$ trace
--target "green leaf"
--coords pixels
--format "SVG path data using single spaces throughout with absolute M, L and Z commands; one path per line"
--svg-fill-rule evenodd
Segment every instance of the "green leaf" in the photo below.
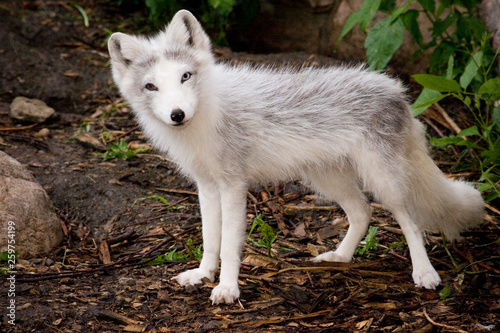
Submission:
M 359 10 L 358 12 L 352 13 L 346 20 L 342 28 L 340 35 L 339 34 L 338 40 L 342 39 L 357 23 L 361 20 L 362 14 Z
M 432 34 L 434 38 L 435 38 L 439 37 L 445 33 L 448 28 L 452 25 L 457 15 L 453 12 L 451 12 L 444 20 L 438 19 L 435 20 L 433 24 Z
M 368 0 L 364 1 L 360 10 L 350 15 L 345 22 L 338 38 L 338 40 L 342 39 L 350 31 L 351 31 L 354 26 L 358 23 L 360 24 L 360 28 L 365 32 L 368 26 L 368 25 L 372 20 L 377 10 L 380 6 L 381 0 Z
M 420 13 L 416 10 L 408 10 L 408 11 L 404 13 L 400 16 L 403 23 L 406 29 L 417 43 L 420 47 L 423 47 L 423 39 L 422 35 L 420 31 L 419 24 L 417 20 Z
M 429 142 L 434 146 L 444 146 L 452 144 L 455 145 L 461 142 L 461 141 L 465 141 L 461 138 L 456 136 L 447 136 L 449 137 L 437 138 L 432 137 Z
M 432 73 L 438 73 L 443 67 L 443 65 L 455 51 L 455 45 L 443 41 L 436 47 L 432 53 L 429 65 L 429 71 Z
M 78 10 L 78 11 L 82 17 L 84 22 L 84 26 L 87 27 L 89 27 L 89 20 L 88 16 L 86 12 L 80 5 L 76 4 L 71 4 L 72 7 Z
M 3 251 L 5 252 L 0 252 L 0 262 L 3 261 L 8 261 L 8 251 Z
M 272 245 L 275 241 L 280 232 L 274 234 L 272 227 L 267 224 L 267 223 L 263 221 L 260 213 L 254 220 L 248 236 L 246 241 L 249 241 L 256 245 L 266 247 L 270 258 L 272 255 Z M 258 230 L 261 234 L 262 239 L 258 241 L 252 240 L 251 236 L 254 230 L 258 225 Z
M 360 255 L 364 255 L 367 251 L 377 249 L 379 242 L 376 238 L 376 233 L 378 229 L 378 227 L 376 227 L 370 226 L 369 231 L 368 229 L 368 234 L 365 239 L 365 243 L 363 247 L 356 250 L 356 254 Z
M 471 16 L 467 17 L 467 16 L 460 15 L 457 20 L 456 27 L 456 34 L 458 38 L 463 39 L 469 41 L 473 41 L 480 42 L 483 34 L 487 32 L 485 27 L 482 21 L 476 17 Z
M 479 88 L 478 92 L 481 97 L 481 98 L 486 99 L 499 100 L 500 98 L 500 78 L 496 77 L 498 78 L 494 78 L 487 81 Z
M 484 183 L 480 185 L 477 189 L 479 192 L 483 192 L 491 189 L 494 187 L 491 183 Z
M 394 10 L 394 9 L 396 5 L 396 0 L 382 0 L 378 10 L 387 13 L 389 13 Z
M 435 0 L 418 0 L 418 1 L 424 10 L 433 14 L 435 11 Z
M 381 0 L 365 0 L 362 5 L 361 9 L 360 10 L 361 14 L 361 18 L 359 22 L 360 28 L 365 32 L 368 26 L 368 25 L 373 19 L 376 13 L 376 12 L 380 6 Z
M 441 300 L 443 300 L 447 298 L 451 295 L 451 289 L 449 287 L 445 286 L 440 292 L 439 295 Z
M 402 13 L 413 3 L 413 0 L 409 0 L 403 5 L 397 8 L 392 12 L 390 16 L 392 19 L 392 21 L 394 21 L 399 18 Z
M 412 111 L 413 116 L 415 117 L 422 113 L 431 105 L 439 101 L 448 95 L 440 94 L 440 92 L 426 88 L 424 88 L 421 93 L 412 105 L 410 106 Z
M 450 56 L 448 60 L 447 72 L 446 73 L 446 78 L 450 80 L 453 80 L 454 76 L 453 74 L 454 62 L 454 57 L 452 56 Z
M 232 11 L 236 0 L 208 0 L 208 4 L 213 8 L 217 10 L 222 16 L 227 17 Z
M 476 125 L 473 126 L 463 130 L 458 134 L 457 135 L 458 137 L 469 136 L 475 136 L 473 135 L 481 136 L 481 134 L 478 129 Z
M 460 86 L 465 90 L 469 85 L 473 79 L 477 74 L 482 63 L 483 53 L 484 52 L 480 51 L 475 54 L 472 57 L 467 64 L 461 77 L 460 78 Z
M 468 140 L 463 140 L 457 143 L 458 146 L 463 146 L 474 149 L 480 150 L 484 149 L 482 147 L 477 144 L 473 142 Z
M 497 130 L 500 131 L 500 105 L 496 107 L 495 107 L 492 113 L 492 123 L 495 127 L 496 125 Z
M 367 61 L 371 70 L 381 70 L 386 66 L 396 51 L 401 45 L 403 41 L 403 36 L 404 26 L 400 19 L 393 22 L 391 16 L 378 22 L 369 32 L 365 41 Z
M 429 89 L 434 90 L 441 92 L 461 92 L 460 85 L 456 81 L 452 80 L 439 76 L 427 74 L 417 74 L 412 76 L 418 83 L 424 87 Z

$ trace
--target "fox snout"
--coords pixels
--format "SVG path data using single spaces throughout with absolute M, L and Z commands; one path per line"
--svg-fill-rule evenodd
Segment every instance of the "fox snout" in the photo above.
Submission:
M 185 114 L 183 110 L 178 108 L 179 109 L 174 109 L 171 113 L 170 117 L 173 122 L 175 123 L 174 126 L 177 126 L 182 124 L 185 117 Z

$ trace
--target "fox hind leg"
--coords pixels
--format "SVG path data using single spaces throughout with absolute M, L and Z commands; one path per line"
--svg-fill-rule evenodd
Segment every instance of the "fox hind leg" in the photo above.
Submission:
M 413 270 L 412 276 L 415 283 L 416 287 L 423 287 L 427 289 L 435 289 L 440 284 L 441 280 L 438 274 L 432 265 L 427 254 L 424 244 L 423 234 L 419 227 L 414 223 L 406 210 L 402 205 L 390 208 L 402 231 L 405 236 L 410 251 L 410 255 L 412 260 Z
M 332 171 L 322 174 L 314 174 L 306 175 L 312 187 L 327 198 L 338 203 L 347 215 L 349 223 L 349 228 L 347 234 L 335 251 L 331 251 L 321 254 L 312 260 L 316 262 L 325 261 L 350 262 L 359 243 L 367 231 L 371 215 L 371 209 L 367 201 L 365 196 L 362 192 L 358 183 L 358 179 L 353 169 L 343 168 L 345 169 Z

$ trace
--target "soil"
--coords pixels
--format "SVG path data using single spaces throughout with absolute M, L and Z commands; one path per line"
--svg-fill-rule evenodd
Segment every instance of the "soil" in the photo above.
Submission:
M 438 290 L 417 289 L 412 283 L 410 258 L 407 247 L 401 241 L 401 231 L 390 215 L 374 202 L 372 223 L 377 229 L 378 247 L 356 256 L 352 263 L 311 264 L 308 258 L 335 246 L 347 231 L 346 217 L 338 206 L 323 202 L 298 182 L 272 184 L 250 191 L 248 203 L 249 230 L 253 218 L 259 214 L 279 234 L 269 257 L 266 249 L 251 242 L 246 244 L 240 278 L 241 299 L 233 305 L 211 305 L 209 297 L 214 284 L 208 281 L 199 286 L 183 288 L 170 279 L 178 273 L 197 266 L 196 248 L 202 243 L 200 213 L 194 184 L 178 174 L 170 161 L 153 150 L 129 159 L 104 159 L 105 147 L 122 141 L 136 146 L 147 147 L 133 115 L 120 97 L 111 80 L 105 43 L 106 30 L 139 31 L 145 16 L 140 14 L 125 14 L 108 2 L 87 0 L 78 2 L 91 19 L 89 27 L 85 27 L 81 16 L 69 1 L 0 2 L 0 148 L 25 165 L 47 191 L 61 218 L 66 237 L 64 243 L 45 258 L 18 258 L 15 288 L 16 313 L 15 326 L 10 325 L 3 310 L 0 331 L 11 332 L 224 332 L 343 332 L 347 331 L 396 332 L 496 332 L 500 331 L 500 263 L 498 202 L 492 202 L 483 225 L 464 234 L 461 242 L 444 246 L 439 234 L 428 233 L 426 240 L 430 259 L 444 281 Z M 318 66 L 335 64 L 336 60 L 309 54 L 250 55 L 217 48 L 214 53 L 224 61 Z M 17 123 L 9 117 L 9 103 L 17 96 L 40 98 L 57 111 L 58 116 L 42 124 Z M 2 279 L 0 306 L 6 310 L 8 280 Z M 436 159 L 447 165 L 455 157 L 446 152 L 435 152 Z M 146 261 L 170 252 L 160 265 L 149 265 Z M 256 230 L 251 237 L 257 241 L 262 237 Z

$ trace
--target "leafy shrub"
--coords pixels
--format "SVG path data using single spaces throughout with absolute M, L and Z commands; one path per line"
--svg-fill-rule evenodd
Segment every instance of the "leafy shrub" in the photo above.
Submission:
M 500 99 L 500 79 L 494 63 L 499 51 L 494 52 L 490 44 L 490 37 L 484 25 L 476 16 L 479 0 L 408 0 L 401 6 L 396 8 L 396 0 L 365 0 L 360 10 L 350 15 L 346 21 L 339 38 L 343 38 L 357 23 L 363 31 L 367 31 L 369 25 L 378 11 L 386 13 L 387 17 L 377 22 L 367 33 L 365 44 L 367 61 L 371 69 L 376 70 L 384 69 L 403 42 L 403 32 L 405 28 L 420 47 L 412 57 L 417 57 L 427 50 L 433 50 L 428 71 L 433 74 L 417 74 L 412 77 L 424 88 L 412 107 L 413 116 L 417 116 L 433 104 L 447 97 L 452 97 L 461 101 L 467 108 L 471 117 L 470 121 L 473 125 L 457 134 L 442 138 L 431 138 L 431 144 L 438 146 L 453 145 L 463 147 L 462 158 L 472 151 L 475 158 L 472 165 L 481 171 L 479 191 L 486 191 L 485 200 L 492 200 L 500 196 L 500 106 L 494 104 Z M 423 13 L 431 23 L 431 41 L 425 42 L 417 18 Z M 417 5 L 410 8 L 413 3 Z
M 403 42 L 403 32 L 405 28 L 420 48 L 413 54 L 413 59 L 429 49 L 433 49 L 430 63 L 429 72 L 440 75 L 447 67 L 447 60 L 453 55 L 456 73 L 464 70 L 470 55 L 480 47 L 483 36 L 487 30 L 484 25 L 476 16 L 477 6 L 481 0 L 466 0 L 462 1 L 442 0 L 417 0 L 419 9 L 409 8 L 415 1 L 409 0 L 396 9 L 396 0 L 365 0 L 360 10 L 352 14 L 348 17 L 339 37 L 341 40 L 357 23 L 365 33 L 378 10 L 389 16 L 379 21 L 368 31 L 365 43 L 367 61 L 371 69 L 378 70 L 383 69 Z M 425 15 L 431 23 L 431 40 L 425 43 L 418 21 L 419 15 Z M 490 61 L 494 52 L 488 44 L 484 51 L 485 60 Z
M 142 7 L 146 8 L 149 14 L 149 22 L 156 28 L 162 27 L 169 22 L 176 12 L 182 9 L 187 9 L 194 13 L 201 21 L 206 29 L 210 32 L 214 42 L 223 45 L 227 44 L 226 33 L 230 25 L 247 24 L 257 15 L 260 9 L 260 4 L 259 0 L 208 0 L 204 1 L 184 0 L 114 0 L 123 8 L 138 8 Z
M 103 153 L 96 153 L 100 156 L 106 161 L 114 159 L 119 158 L 125 161 L 135 157 L 140 153 L 145 153 L 150 151 L 150 148 L 144 148 L 132 149 L 127 143 L 127 142 L 120 138 L 119 142 L 110 144 L 107 148 L 107 151 Z
M 417 115 L 424 111 L 429 106 L 449 96 L 453 97 L 464 103 L 472 117 L 471 121 L 474 125 L 461 131 L 456 135 L 440 138 L 431 138 L 431 144 L 438 146 L 454 145 L 466 147 L 465 153 L 471 150 L 479 152 L 477 156 L 477 164 L 481 172 L 481 176 L 479 180 L 480 185 L 479 191 L 488 191 L 485 200 L 490 201 L 500 196 L 500 105 L 496 106 L 495 102 L 500 100 L 500 77 L 491 77 L 492 63 L 488 67 L 484 59 L 484 46 L 479 51 L 472 55 L 463 72 L 455 77 L 453 66 L 453 57 L 449 59 L 446 77 L 427 74 L 412 75 L 414 79 L 425 88 L 412 106 L 413 114 Z M 483 44 L 487 43 L 485 38 Z

